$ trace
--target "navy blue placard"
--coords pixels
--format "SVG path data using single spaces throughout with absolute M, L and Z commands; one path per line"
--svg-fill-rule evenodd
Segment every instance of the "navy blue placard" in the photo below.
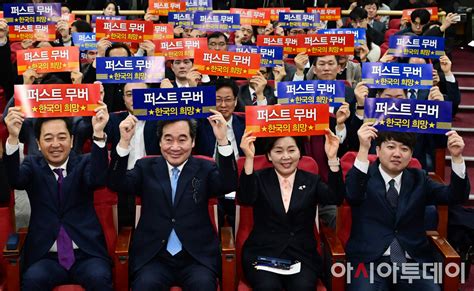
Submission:
M 283 47 L 265 46 L 257 46 L 243 45 L 239 46 L 235 45 L 227 45 L 227 51 L 232 52 L 256 53 L 258 53 L 261 55 L 261 67 L 268 67 L 283 66 Z
M 3 4 L 4 18 L 8 23 L 8 25 L 23 24 L 54 24 L 60 19 L 61 15 L 61 3 L 46 3 L 30 4 L 32 3 L 24 4 L 16 4 L 6 3 Z
M 213 31 L 235 31 L 240 30 L 240 14 L 222 13 L 196 12 L 195 12 L 193 19 L 193 27 L 200 30 Z
M 96 79 L 104 83 L 123 83 L 140 82 L 155 83 L 159 82 L 164 78 L 165 72 L 165 58 L 161 56 L 153 56 L 151 57 L 100 57 L 96 58 Z
M 283 28 L 291 29 L 292 28 L 305 28 L 309 29 L 314 28 L 319 28 L 320 18 L 320 14 L 315 12 L 316 13 L 307 13 L 285 12 L 279 12 L 279 22 Z
M 367 43 L 366 36 L 366 29 L 362 28 L 344 28 L 342 29 L 324 29 L 318 30 L 318 34 L 353 34 L 354 36 L 354 42 L 355 46 L 360 46 Z
M 364 106 L 364 121 L 373 122 L 375 127 L 381 131 L 392 131 L 409 132 L 433 134 L 443 134 L 450 130 L 452 126 L 452 103 L 443 101 L 419 100 L 392 98 L 366 98 Z
M 213 114 L 208 110 L 215 109 L 216 103 L 216 91 L 214 86 L 199 86 L 201 87 L 175 88 L 170 88 L 160 89 L 156 88 L 144 89 L 132 89 L 134 114 L 139 120 L 168 120 L 179 119 L 204 118 Z
M 443 55 L 445 55 L 445 42 L 444 38 L 440 37 L 417 36 L 399 35 L 392 35 L 389 39 L 389 48 L 388 50 L 389 54 L 399 57 L 408 57 L 431 58 L 438 58 Z
M 432 72 L 434 67 L 430 64 L 413 64 L 391 63 L 373 63 L 367 62 L 362 64 L 362 80 L 367 83 L 367 87 L 372 88 L 391 88 L 414 89 L 430 89 L 433 85 Z
M 185 28 L 192 28 L 193 26 L 193 12 L 169 12 L 168 15 L 168 23 L 173 25 L 174 26 L 179 26 Z
M 189 11 L 212 11 L 213 4 L 212 0 L 186 0 L 186 10 Z
M 278 104 L 324 104 L 328 103 L 332 106 L 339 107 L 345 100 L 345 87 L 343 81 L 309 80 L 311 81 L 302 81 L 280 82 L 277 84 L 278 100 Z
M 97 48 L 97 44 L 96 37 L 95 33 L 90 32 L 92 33 L 85 32 L 81 33 L 76 32 L 72 33 L 72 39 L 74 46 L 78 46 L 80 50 L 81 51 L 92 50 L 96 50 Z

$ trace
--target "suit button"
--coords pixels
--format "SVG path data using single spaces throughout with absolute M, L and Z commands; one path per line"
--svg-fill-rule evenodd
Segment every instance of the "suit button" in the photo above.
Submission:
M 294 236 L 294 232 L 290 232 L 290 236 Z
M 162 240 L 161 242 L 163 245 L 166 241 L 167 240 Z
M 395 230 L 396 235 L 398 232 L 398 230 Z
M 173 218 L 171 219 L 172 223 L 175 223 L 175 219 Z

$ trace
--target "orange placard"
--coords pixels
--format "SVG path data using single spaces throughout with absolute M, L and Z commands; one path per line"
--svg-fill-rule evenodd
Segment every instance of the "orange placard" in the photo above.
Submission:
M 35 69 L 37 73 L 66 72 L 79 71 L 79 47 L 74 46 L 70 47 L 51 47 L 35 49 L 19 50 L 17 52 L 17 56 L 18 74 L 21 75 L 28 69 Z
M 15 106 L 20 106 L 25 116 L 30 118 L 53 117 L 88 116 L 95 116 L 94 110 L 98 105 L 100 98 L 100 84 L 51 84 L 49 85 L 15 85 L 14 92 L 14 96 Z
M 270 14 L 270 20 L 273 21 L 278 21 L 279 19 L 279 13 L 282 12 L 290 12 L 290 8 L 286 7 L 275 7 L 271 8 L 257 8 L 258 11 L 268 11 Z
M 153 32 L 154 30 L 153 36 L 153 40 L 169 39 L 173 39 L 174 38 L 174 34 L 173 27 L 171 24 L 153 24 Z
M 285 36 L 265 35 L 257 35 L 257 46 L 278 46 L 283 47 L 283 54 L 297 54 L 301 52 L 305 52 L 308 50 L 304 47 L 300 47 L 299 41 L 302 41 L 298 37 L 294 36 Z
M 261 11 L 254 9 L 232 8 L 231 7 L 230 12 L 231 13 L 236 14 L 240 14 L 240 23 L 241 25 L 264 26 L 268 25 L 270 22 L 270 12 L 268 11 Z
M 186 2 L 181 0 L 149 0 L 149 13 L 162 16 L 168 16 L 169 11 L 170 12 L 182 12 L 186 11 Z
M 310 13 L 319 12 L 320 14 L 320 21 L 336 21 L 340 19 L 341 19 L 341 8 L 339 7 L 326 8 L 312 7 L 308 7 L 306 12 Z
M 29 24 L 25 25 L 15 25 L 9 26 L 9 41 L 21 41 L 26 39 L 30 39 L 40 41 L 54 41 L 56 38 L 56 27 L 54 24 L 50 25 L 37 24 Z
M 302 104 L 298 105 L 282 105 L 260 106 L 245 106 L 246 124 L 246 131 L 252 131 L 252 135 L 259 137 L 286 136 L 298 136 L 321 135 L 325 134 L 325 129 L 329 128 L 329 104 Z
M 251 78 L 259 72 L 261 55 L 257 53 L 242 53 L 206 50 L 196 50 L 194 54 L 194 66 L 203 74 L 222 76 Z
M 425 8 L 417 8 L 420 9 L 426 9 L 431 15 L 430 21 L 437 21 L 438 19 L 438 7 L 427 7 Z M 418 9 L 407 9 L 402 11 L 402 18 L 408 20 L 410 23 L 411 21 L 411 17 L 410 17 L 412 12 Z
M 185 38 L 183 39 L 160 40 L 154 41 L 156 48 L 156 55 L 166 57 L 167 60 L 180 59 L 193 59 L 195 50 L 203 49 L 207 49 L 207 38 Z
M 298 39 L 298 48 L 305 48 L 308 55 L 350 55 L 354 54 L 354 34 L 311 34 L 309 35 L 300 35 L 296 36 Z
M 129 42 L 140 43 L 146 40 L 153 40 L 153 29 L 154 31 L 153 23 L 149 21 L 131 20 L 112 20 L 96 19 L 96 40 L 99 40 L 104 37 L 108 37 L 108 40 L 112 42 Z

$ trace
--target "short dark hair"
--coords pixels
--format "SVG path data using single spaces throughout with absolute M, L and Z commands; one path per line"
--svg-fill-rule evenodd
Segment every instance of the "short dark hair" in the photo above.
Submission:
M 77 32 L 93 32 L 93 29 L 91 25 L 87 22 L 83 20 L 75 20 L 71 25 L 71 27 L 76 27 Z
M 271 162 L 269 161 L 269 155 L 274 146 L 277 141 L 278 140 L 287 136 L 279 136 L 281 137 L 271 137 L 265 138 L 265 143 L 264 150 L 267 161 Z M 300 136 L 289 136 L 287 137 L 289 137 L 293 138 L 300 152 L 300 159 L 304 154 L 303 150 L 304 148 L 304 137 Z
M 368 14 L 367 12 L 364 8 L 360 7 L 356 7 L 350 12 L 349 16 L 351 20 L 359 20 L 366 19 L 368 18 Z
M 396 141 L 402 143 L 403 145 L 408 146 L 411 150 L 413 153 L 416 143 L 416 133 L 406 132 L 385 131 L 383 132 L 379 132 L 377 138 L 375 139 L 376 145 L 380 147 L 383 142 L 392 141 Z
M 190 135 L 193 140 L 195 139 L 197 132 L 197 121 L 194 119 L 177 119 L 175 120 L 162 120 L 158 122 L 157 127 L 157 136 L 159 141 L 161 141 L 162 136 L 164 127 L 170 124 L 177 123 L 175 122 L 183 121 L 187 122 L 190 130 Z
M 215 85 L 216 91 L 224 87 L 228 87 L 231 88 L 235 99 L 236 98 L 237 98 L 239 92 L 239 88 L 235 82 L 234 80 L 226 78 L 220 78 L 216 79 L 213 85 Z
M 194 59 L 190 58 L 186 58 L 188 59 L 175 59 L 171 60 L 171 64 L 174 64 L 175 61 L 180 61 L 189 60 L 193 63 L 194 63 Z
M 215 31 L 217 32 L 214 32 L 207 36 L 207 41 L 208 43 L 211 38 L 217 38 L 224 37 L 224 38 L 227 44 L 228 40 L 228 37 L 223 33 L 219 31 Z
M 316 55 L 315 57 L 314 55 L 314 59 L 313 64 L 315 65 L 318 59 L 318 58 L 328 56 L 334 56 L 337 62 L 339 63 L 340 56 L 338 55 L 319 55 L 321 56 Z
M 429 11 L 425 9 L 417 9 L 413 11 L 410 17 L 412 22 L 415 22 L 416 18 L 420 18 L 420 23 L 421 25 L 425 25 L 430 21 L 431 15 Z
M 64 117 L 52 117 L 50 118 L 39 118 L 35 120 L 34 130 L 36 139 L 39 140 L 40 138 L 42 126 L 45 123 L 49 121 L 56 120 L 62 120 L 65 122 L 67 130 L 72 137 L 73 133 L 73 130 L 72 132 L 73 125 L 72 118 Z
M 106 7 L 110 4 L 113 4 L 115 8 L 116 15 L 117 17 L 120 13 L 119 12 L 119 7 L 117 3 L 113 0 L 107 0 L 104 5 L 103 8 L 103 9 L 108 8 Z
M 120 42 L 113 42 L 111 46 L 106 49 L 105 54 L 106 57 L 109 57 L 111 49 L 112 50 L 118 48 L 123 48 L 127 51 L 128 57 L 131 57 L 132 55 L 131 51 L 127 44 Z
M 378 10 L 379 6 L 380 8 L 380 4 L 379 0 L 364 0 L 362 3 L 362 7 L 366 8 L 364 7 L 367 5 L 371 5 L 375 4 Z

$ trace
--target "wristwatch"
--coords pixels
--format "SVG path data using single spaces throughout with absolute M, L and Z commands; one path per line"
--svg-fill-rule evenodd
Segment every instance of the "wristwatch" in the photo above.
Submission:
M 104 133 L 103 137 L 98 137 L 94 135 L 93 135 L 92 139 L 94 140 L 92 141 L 105 142 L 107 139 L 107 135 Z

